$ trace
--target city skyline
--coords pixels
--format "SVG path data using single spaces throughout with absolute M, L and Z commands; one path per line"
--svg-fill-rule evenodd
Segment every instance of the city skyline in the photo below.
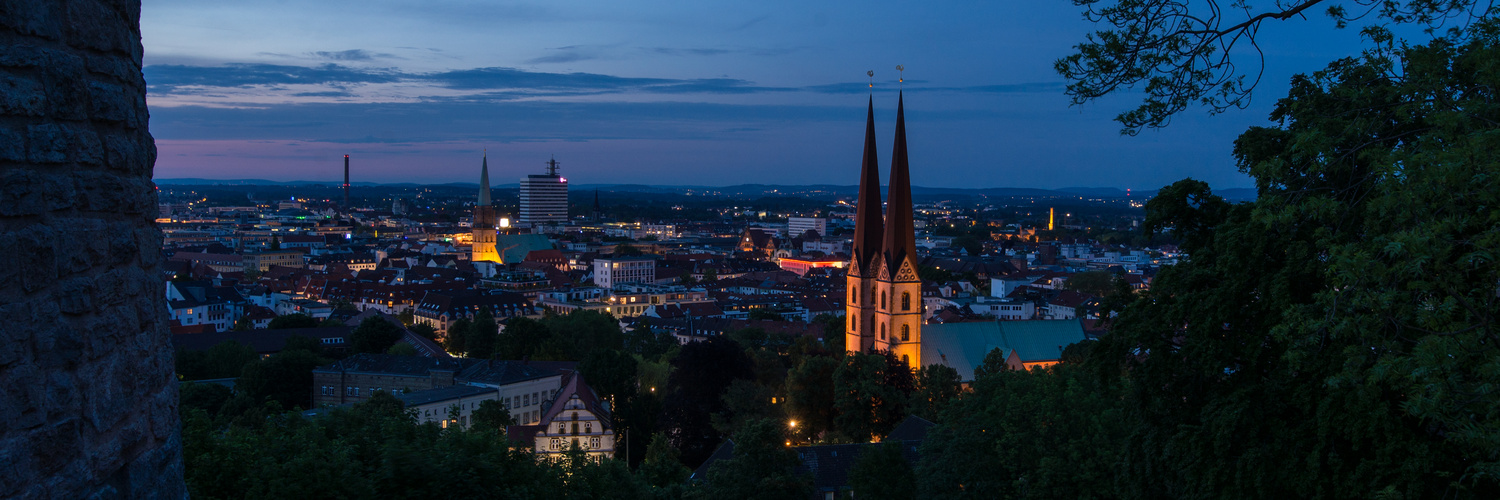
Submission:
M 767 4 L 723 9 L 653 5 L 622 7 L 604 4 L 423 7 L 378 2 L 353 9 L 338 3 L 270 8 L 257 2 L 208 8 L 180 1 L 147 1 L 142 16 L 148 96 L 158 148 L 157 177 L 258 178 L 290 181 L 336 179 L 340 156 L 353 154 L 355 182 L 471 182 L 473 161 L 489 148 L 498 180 L 534 173 L 551 154 L 566 158 L 571 176 L 585 184 L 631 183 L 645 175 L 673 185 L 837 184 L 858 167 L 847 152 L 859 149 L 858 126 L 866 92 L 874 92 L 879 129 L 892 127 L 900 64 L 907 66 L 905 89 L 916 111 L 906 118 L 926 133 L 911 136 L 915 185 L 1060 188 L 1081 185 L 1153 190 L 1185 176 L 1203 179 L 1218 187 L 1249 187 L 1230 157 L 1231 140 L 1248 126 L 1265 124 L 1270 104 L 1284 93 L 1290 74 L 1320 69 L 1323 61 L 1356 53 L 1359 38 L 1355 30 L 1298 30 L 1327 22 L 1317 18 L 1286 26 L 1267 26 L 1267 73 L 1253 106 L 1214 117 L 1195 108 L 1170 127 L 1123 138 L 1111 118 L 1136 99 L 1130 95 L 1071 109 L 1051 65 L 1091 28 L 1071 5 L 917 6 L 882 3 L 859 8 Z

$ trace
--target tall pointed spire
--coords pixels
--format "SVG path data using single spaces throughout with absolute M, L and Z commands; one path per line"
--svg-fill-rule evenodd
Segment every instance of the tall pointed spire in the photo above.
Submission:
M 482 161 L 480 185 L 480 190 L 478 198 L 478 205 L 487 206 L 492 204 L 489 179 L 487 165 L 487 150 Z
M 898 108 L 896 122 L 896 128 L 890 174 L 887 215 L 884 228 L 883 251 L 885 265 L 888 273 L 893 279 L 898 273 L 904 260 L 910 260 L 914 271 L 916 267 L 915 256 L 914 227 L 904 114 L 904 94 L 898 98 Z
M 852 257 L 851 268 L 864 270 L 881 250 L 881 237 L 883 230 L 883 222 L 880 189 L 880 179 L 875 138 L 875 129 L 873 117 L 873 96 L 871 96 L 867 113 L 867 121 L 865 143 L 861 171 L 860 189 L 857 199 L 856 226 L 851 252 Z

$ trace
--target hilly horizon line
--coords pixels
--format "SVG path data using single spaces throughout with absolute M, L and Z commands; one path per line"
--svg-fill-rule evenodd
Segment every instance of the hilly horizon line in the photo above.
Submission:
M 978 193 L 998 191 L 1005 191 L 1023 194 L 1029 191 L 1038 194 L 1052 194 L 1061 193 L 1123 196 L 1127 193 L 1154 194 L 1160 189 L 1143 189 L 1108 187 L 1091 187 L 1077 186 L 1058 188 L 1012 187 L 958 188 L 913 185 L 913 189 L 930 192 L 969 192 Z M 746 183 L 718 186 L 611 183 L 570 184 L 570 188 L 617 188 L 684 190 L 718 190 L 756 188 L 778 189 L 785 188 L 828 188 L 842 190 L 857 190 L 858 185 L 829 184 L 780 184 Z M 342 184 L 336 181 L 309 181 L 305 180 L 279 181 L 258 179 L 162 178 L 152 180 L 159 185 L 251 186 L 324 186 L 336 187 Z M 407 182 L 351 182 L 351 186 L 362 187 L 426 187 L 479 188 L 478 182 L 419 183 Z M 1215 189 L 1215 192 L 1226 192 L 1239 194 L 1255 192 L 1254 188 L 1230 187 Z M 519 183 L 494 184 L 491 189 L 519 189 Z

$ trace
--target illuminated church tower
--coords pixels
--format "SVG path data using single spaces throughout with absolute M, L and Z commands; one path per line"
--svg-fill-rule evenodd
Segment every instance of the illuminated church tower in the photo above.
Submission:
M 921 281 L 917 273 L 917 262 L 904 116 L 904 96 L 898 98 L 895 139 L 890 171 L 888 202 L 881 252 L 876 260 L 876 285 L 877 293 L 875 350 L 889 350 L 912 367 L 921 367 Z
M 873 96 L 867 114 L 866 136 L 861 171 L 860 189 L 857 197 L 856 226 L 851 251 L 851 261 L 847 267 L 846 284 L 848 295 L 846 302 L 846 350 L 862 352 L 873 349 L 876 332 L 876 273 L 875 264 L 882 247 L 883 223 L 879 174 L 873 116 Z
M 874 136 L 873 99 L 868 112 L 865 147 L 856 217 L 856 226 L 846 281 L 848 294 L 846 306 L 846 350 L 863 352 L 888 350 L 913 367 L 921 367 L 921 281 L 917 274 L 913 212 L 904 120 L 904 96 L 899 99 L 886 215 L 882 218 L 879 175 Z
M 472 219 L 472 232 L 471 262 L 487 261 L 500 262 L 500 257 L 496 251 L 496 220 L 491 198 L 486 154 L 482 162 L 479 195 Z

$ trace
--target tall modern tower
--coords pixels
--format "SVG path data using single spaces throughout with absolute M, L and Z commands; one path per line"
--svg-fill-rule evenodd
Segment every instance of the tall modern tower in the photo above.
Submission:
M 913 367 L 921 367 L 921 281 L 917 274 L 913 210 L 904 119 L 904 95 L 898 98 L 896 126 L 885 217 L 881 216 L 878 167 L 875 150 L 872 101 L 867 118 L 866 137 L 852 253 L 847 280 L 848 288 L 846 350 L 862 352 L 888 350 Z
M 548 161 L 548 174 L 528 175 L 520 180 L 519 209 L 518 222 L 524 225 L 560 224 L 568 221 L 568 195 L 567 180 L 556 173 L 559 163 L 554 158 Z
M 489 261 L 494 262 L 502 262 L 496 250 L 496 220 L 491 198 L 490 187 L 487 165 L 487 153 L 482 161 L 479 193 L 472 220 L 472 233 L 471 262 Z

